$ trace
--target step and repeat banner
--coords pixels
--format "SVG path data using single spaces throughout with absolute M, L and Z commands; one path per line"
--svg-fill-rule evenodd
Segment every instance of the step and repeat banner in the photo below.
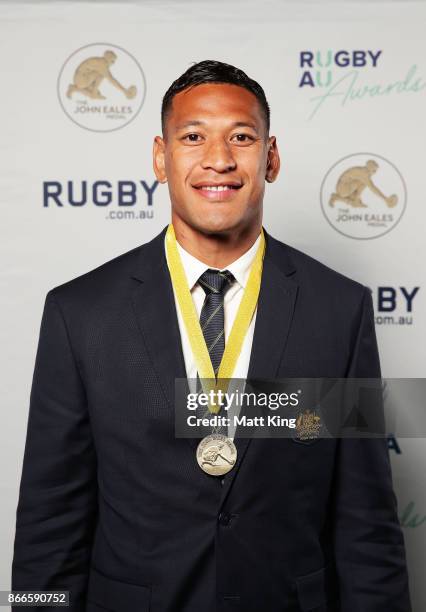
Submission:
M 426 98 L 426 3 L 394 2 L 307 3 L 218 1 L 188 2 L 152 2 L 80 2 L 0 3 L 1 127 L 0 139 L 2 386 L 1 468 L 0 589 L 9 588 L 15 517 L 29 403 L 29 395 L 43 304 L 47 291 L 153 238 L 170 221 L 170 204 L 166 185 L 157 184 L 152 167 L 152 141 L 160 132 L 160 105 L 167 87 L 194 62 L 212 58 L 238 66 L 263 86 L 271 107 L 271 133 L 276 135 L 283 165 L 278 180 L 265 188 L 264 227 L 275 237 L 311 255 L 332 268 L 372 288 L 383 377 L 392 378 L 425 377 L 426 351 L 425 275 L 426 261 L 426 124 L 424 113 Z M 414 611 L 423 612 L 426 606 L 424 570 L 426 563 L 426 500 L 424 476 L 426 440 L 394 436 L 389 441 L 398 510 L 406 541 Z

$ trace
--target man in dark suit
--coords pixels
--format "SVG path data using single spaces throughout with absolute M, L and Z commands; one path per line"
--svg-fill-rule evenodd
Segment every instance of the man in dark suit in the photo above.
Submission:
M 198 440 L 174 437 L 174 379 L 197 375 L 191 342 L 170 271 L 165 228 L 153 240 L 49 291 L 45 301 L 31 394 L 28 427 L 18 507 L 11 587 L 16 590 L 69 590 L 71 612 L 298 612 L 410 612 L 410 603 L 403 536 L 398 521 L 386 439 L 235 439 L 238 460 L 231 470 L 220 478 L 206 474 L 195 460 Z M 154 168 L 159 181 L 169 183 L 174 233 L 191 293 L 204 330 L 214 321 L 210 359 L 218 365 L 229 337 L 229 325 L 246 290 L 247 276 L 262 238 L 262 206 L 265 183 L 274 181 L 280 168 L 276 139 L 269 135 L 269 108 L 261 86 L 234 67 L 208 60 L 192 67 L 170 87 L 162 103 L 163 136 L 154 140 Z M 266 242 L 259 297 L 235 366 L 250 379 L 313 377 L 381 377 L 370 290 L 265 233 Z

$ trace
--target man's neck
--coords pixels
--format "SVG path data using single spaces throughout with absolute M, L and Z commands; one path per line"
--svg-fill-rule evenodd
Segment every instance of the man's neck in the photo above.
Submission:
M 172 221 L 177 241 L 187 252 L 210 267 L 215 268 L 222 269 L 235 261 L 250 249 L 260 234 L 261 228 L 261 224 L 228 234 L 205 234 L 191 227 L 173 217 Z

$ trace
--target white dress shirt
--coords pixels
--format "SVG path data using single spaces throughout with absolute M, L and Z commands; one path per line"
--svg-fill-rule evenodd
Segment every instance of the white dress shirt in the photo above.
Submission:
M 225 347 L 247 283 L 253 261 L 260 243 L 260 233 L 253 245 L 242 255 L 236 260 L 221 270 L 227 269 L 233 274 L 235 281 L 226 292 L 224 298 L 224 321 Z M 177 246 L 197 313 L 200 316 L 206 294 L 198 281 L 199 277 L 209 268 L 214 269 L 196 258 L 188 252 L 177 242 Z M 195 386 L 197 374 L 197 369 L 189 340 L 176 295 L 174 290 L 174 295 L 187 377 L 189 381 L 190 392 L 195 392 Z M 232 377 L 236 379 L 246 379 L 249 365 L 257 310 L 257 305 L 256 307 L 242 345 L 241 351 L 236 363 Z M 233 427 L 228 433 L 232 434 Z M 232 417 L 231 410 L 228 416 Z M 167 260 L 167 251 L 165 247 Z

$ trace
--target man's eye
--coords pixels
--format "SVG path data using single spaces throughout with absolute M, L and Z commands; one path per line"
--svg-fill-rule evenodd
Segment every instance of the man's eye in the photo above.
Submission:
M 193 143 L 197 143 L 201 141 L 201 139 L 200 135 L 195 133 L 190 133 L 192 134 L 188 134 L 183 137 L 182 140 Z
M 230 139 L 236 141 L 237 143 L 248 144 L 254 141 L 254 137 L 250 135 L 239 133 L 241 134 L 236 134 Z

